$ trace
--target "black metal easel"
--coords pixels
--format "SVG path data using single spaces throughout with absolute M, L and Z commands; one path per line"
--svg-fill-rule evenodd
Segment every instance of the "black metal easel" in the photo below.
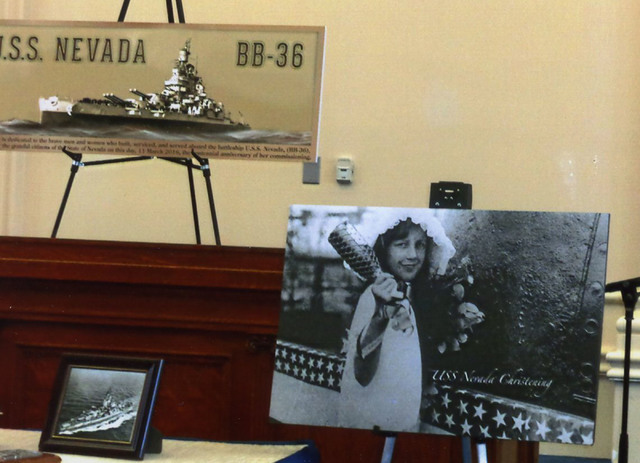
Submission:
M 178 158 L 160 157 L 160 159 L 181 165 L 187 168 L 194 225 L 197 244 L 201 244 L 201 237 L 192 169 L 200 170 L 203 174 L 207 188 L 208 198 L 216 246 L 221 244 L 211 181 L 211 172 L 209 161 L 199 156 L 193 149 L 191 155 L 199 164 L 194 164 L 190 158 Z M 62 151 L 72 159 L 71 171 L 56 219 L 51 237 L 56 239 L 59 228 L 75 177 L 80 167 L 92 166 L 154 159 L 153 157 L 145 156 L 129 157 L 87 162 L 82 162 L 82 153 L 75 153 L 63 147 Z M 124 0 L 117 22 L 124 22 L 131 0 Z M 179 23 L 185 23 L 184 11 L 181 0 L 175 0 Z M 172 0 L 165 0 L 169 23 L 175 23 Z
M 619 440 L 618 463 L 628 463 L 628 433 L 627 429 L 628 423 L 629 393 L 630 379 L 631 347 L 632 321 L 634 317 L 633 313 L 638 299 L 638 293 L 637 289 L 640 285 L 640 277 L 634 279 L 626 280 L 608 284 L 604 287 L 606 292 L 621 291 L 625 309 L 625 318 L 626 322 L 625 331 L 625 348 L 624 355 L 623 392 L 622 415 L 621 431 Z

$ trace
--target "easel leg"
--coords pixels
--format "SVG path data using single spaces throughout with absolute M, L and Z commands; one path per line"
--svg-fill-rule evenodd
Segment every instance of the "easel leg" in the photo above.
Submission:
M 213 225 L 216 245 L 221 245 L 217 218 L 214 201 L 211 180 L 211 174 L 209 162 L 207 159 L 202 158 L 192 149 L 192 154 L 195 159 L 199 162 L 204 176 L 207 188 L 209 203 Z
M 478 463 L 488 463 L 486 443 L 484 442 L 477 442 L 476 444 L 477 456 Z
M 172 0 L 165 0 L 167 12 L 168 21 L 169 23 L 173 23 L 175 22 L 174 19 L 173 11 Z
M 472 463 L 472 453 L 471 440 L 468 436 L 463 436 L 462 439 L 462 447 L 463 459 L 463 463 Z
M 395 446 L 396 436 L 386 436 L 381 461 L 381 463 L 391 463 Z
M 637 287 L 633 287 L 627 287 L 622 290 L 622 294 L 625 307 L 625 333 L 623 387 L 623 396 L 622 417 L 621 432 L 619 440 L 619 448 L 618 463 L 627 463 L 629 458 L 628 418 L 630 387 L 631 347 L 634 313 L 635 306 L 638 300 Z
M 54 226 L 51 236 L 51 238 L 56 238 L 58 231 L 64 212 L 66 205 L 74 180 L 75 176 L 79 169 L 81 165 L 82 154 L 74 153 L 70 152 L 63 148 L 63 152 L 72 158 L 72 163 L 70 171 L 70 174 L 62 200 L 59 209 Z
M 197 205 L 197 201 L 195 193 L 194 185 L 194 181 L 191 164 L 188 164 L 187 167 L 188 176 L 190 192 L 192 208 L 194 224 L 194 228 L 196 236 L 196 243 L 201 245 L 201 239 L 199 223 L 199 219 Z
M 463 436 L 462 439 L 463 463 L 488 463 L 488 460 L 486 442 L 483 440 L 473 441 L 469 436 Z M 474 461 L 474 455 L 472 447 L 472 442 L 475 447 L 475 454 L 476 458 Z
M 120 13 L 118 18 L 118 22 L 124 22 L 127 12 L 130 1 L 131 0 L 123 0 L 123 2 Z
M 179 23 L 185 23 L 185 18 L 183 4 L 182 5 L 182 0 L 176 0 L 176 8 L 178 15 L 178 19 Z
M 220 245 L 221 243 L 219 232 L 216 212 L 214 202 L 212 189 L 211 178 L 211 174 L 208 161 L 207 161 L 205 166 L 203 166 L 203 173 L 206 182 L 209 201 L 214 231 L 216 245 Z

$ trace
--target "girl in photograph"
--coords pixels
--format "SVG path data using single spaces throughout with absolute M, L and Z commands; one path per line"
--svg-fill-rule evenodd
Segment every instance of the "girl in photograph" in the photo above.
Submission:
M 451 287 L 439 283 L 455 250 L 439 221 L 427 210 L 422 215 L 403 216 L 400 209 L 394 217 L 375 224 L 383 229 L 377 234 L 373 248 L 381 269 L 374 281 L 363 292 L 356 307 L 349 332 L 346 362 L 341 384 L 341 426 L 377 429 L 388 431 L 420 431 L 419 417 L 424 386 L 428 389 L 428 379 L 423 381 L 426 360 L 447 350 L 445 334 L 454 332 L 457 321 L 451 315 L 451 308 L 456 296 Z M 365 229 L 369 234 L 377 227 L 373 226 Z

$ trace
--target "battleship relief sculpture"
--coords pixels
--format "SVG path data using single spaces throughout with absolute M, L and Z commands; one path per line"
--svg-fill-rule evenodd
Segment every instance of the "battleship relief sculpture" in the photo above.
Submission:
M 249 125 L 243 121 L 241 116 L 236 119 L 225 108 L 223 103 L 211 97 L 206 93 L 204 83 L 195 66 L 189 62 L 191 40 L 187 40 L 174 63 L 171 77 L 165 81 L 163 90 L 158 93 L 147 93 L 134 88 L 129 91 L 138 98 L 122 98 L 112 93 L 105 93 L 102 99 L 84 98 L 77 100 L 65 99 L 55 96 L 39 99 L 40 115 L 40 123 L 44 126 L 59 126 L 83 124 L 90 125 L 131 125 L 157 127 L 167 130 L 176 129 L 183 130 L 225 132 L 251 129 Z

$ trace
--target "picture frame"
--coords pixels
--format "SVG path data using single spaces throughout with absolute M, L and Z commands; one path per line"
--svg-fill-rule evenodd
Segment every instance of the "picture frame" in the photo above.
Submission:
M 70 354 L 64 354 L 61 359 L 53 389 L 46 423 L 40 438 L 39 447 L 41 451 L 68 453 L 137 460 L 143 459 L 151 433 L 151 420 L 163 364 L 162 359 Z

